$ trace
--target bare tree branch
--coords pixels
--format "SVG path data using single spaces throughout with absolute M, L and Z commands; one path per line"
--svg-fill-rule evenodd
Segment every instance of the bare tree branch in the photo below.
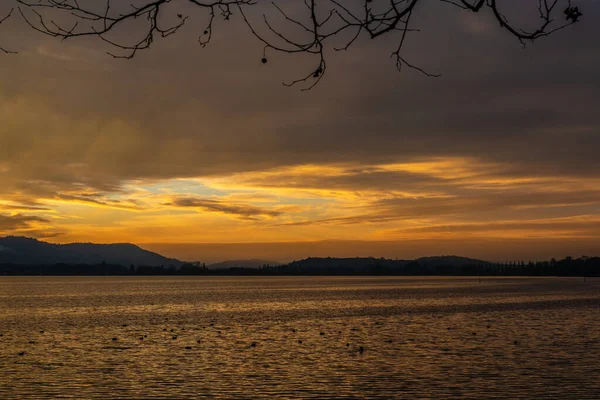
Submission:
M 0 24 L 4 23 L 7 20 L 12 16 L 14 9 L 11 8 L 7 15 L 3 16 L 5 17 L 0 17 Z M 0 46 L 0 52 L 2 52 L 6 54 L 16 54 L 17 52 L 5 49 L 4 47 Z
M 14 0 L 18 5 L 19 14 L 31 28 L 46 35 L 66 39 L 87 36 L 97 37 L 115 49 L 110 55 L 116 58 L 132 58 L 140 51 L 150 48 L 157 38 L 165 38 L 178 32 L 190 18 L 181 11 L 176 12 L 171 4 L 191 5 L 196 9 L 205 10 L 207 21 L 198 38 L 198 42 L 204 47 L 209 44 L 213 36 L 215 19 L 230 20 L 237 12 L 252 35 L 263 44 L 262 63 L 268 63 L 267 55 L 270 51 L 292 54 L 304 53 L 316 57 L 315 64 L 305 76 L 284 84 L 288 86 L 303 85 L 303 91 L 312 88 L 321 80 L 327 70 L 326 51 L 346 51 L 362 36 L 372 39 L 397 34 L 397 45 L 392 53 L 398 71 L 404 66 L 430 76 L 440 76 L 429 72 L 408 61 L 403 54 L 403 49 L 410 33 L 419 31 L 408 27 L 419 14 L 418 4 L 424 0 L 302 0 L 286 0 L 286 7 L 294 7 L 291 11 L 274 2 L 258 0 L 135 0 L 135 4 L 126 4 L 117 0 Z M 583 13 L 569 0 L 538 0 L 539 23 L 532 29 L 523 29 L 517 26 L 506 17 L 496 0 L 437 0 L 467 11 L 478 13 L 487 8 L 504 30 L 508 32 L 522 44 L 547 36 L 579 21 Z M 275 17 L 262 14 L 260 18 L 252 17 L 249 7 L 260 3 L 275 11 Z M 134 25 L 139 37 L 131 40 L 132 34 L 118 36 L 117 31 Z M 0 23 L 12 15 L 12 9 L 8 16 L 0 19 Z

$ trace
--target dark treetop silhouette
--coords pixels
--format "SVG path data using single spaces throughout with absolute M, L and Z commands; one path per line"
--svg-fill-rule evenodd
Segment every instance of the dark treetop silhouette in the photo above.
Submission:
M 218 269 L 211 269 L 198 263 L 182 263 L 176 266 L 171 263 L 162 265 L 102 263 L 51 263 L 25 264 L 0 262 L 0 275 L 268 275 L 339 275 L 343 276 L 360 275 L 364 276 L 377 275 L 397 275 L 404 276 L 427 275 L 450 276 L 551 276 L 596 277 L 600 276 L 600 257 L 582 257 L 574 259 L 570 257 L 561 260 L 520 262 L 497 263 L 452 256 L 444 257 L 427 257 L 414 260 L 393 260 L 381 258 L 310 258 L 276 266 L 266 264 L 258 267 L 234 267 Z
M 404 65 L 430 76 L 436 76 L 407 61 L 402 52 L 407 34 L 414 31 L 422 0 L 316 0 L 269 2 L 258 0 L 135 0 L 131 3 L 107 0 L 8 0 L 15 3 L 0 23 L 12 16 L 19 16 L 34 29 L 44 34 L 64 39 L 85 36 L 96 36 L 116 49 L 111 55 L 118 58 L 133 58 L 139 50 L 148 49 L 156 38 L 164 38 L 177 32 L 187 21 L 195 10 L 205 11 L 205 19 L 200 28 L 199 43 L 204 47 L 211 41 L 215 19 L 230 20 L 236 13 L 263 46 L 262 62 L 267 63 L 270 50 L 292 54 L 307 53 L 316 56 L 316 64 L 307 75 L 285 85 L 303 84 L 305 89 L 311 89 L 326 72 L 325 52 L 329 49 L 336 51 L 348 50 L 357 39 L 364 35 L 373 39 L 386 35 L 397 34 L 397 46 L 391 54 L 399 71 Z M 500 27 L 516 37 L 522 44 L 550 34 L 578 22 L 583 13 L 569 0 L 545 0 L 512 2 L 496 0 L 438 0 L 441 6 L 455 6 L 470 12 L 488 11 L 494 16 Z M 258 6 L 265 2 L 277 16 L 277 20 L 264 14 L 252 18 L 249 7 Z M 532 4 L 535 9 L 533 27 L 522 29 L 514 20 L 527 15 Z M 129 25 L 139 31 L 125 35 L 117 33 Z M 507 17 L 509 11 L 519 18 Z M 10 51 L 0 47 L 5 53 Z

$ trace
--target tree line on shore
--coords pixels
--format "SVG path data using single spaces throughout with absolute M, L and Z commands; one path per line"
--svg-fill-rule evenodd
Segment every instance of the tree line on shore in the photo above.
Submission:
M 424 259 L 410 261 L 379 258 L 310 258 L 283 265 L 266 265 L 256 268 L 239 267 L 222 269 L 210 269 L 199 263 L 186 263 L 180 266 L 128 266 L 104 263 L 96 264 L 66 264 L 62 263 L 46 265 L 0 264 L 0 275 L 251 275 L 258 276 L 281 275 L 434 275 L 461 276 L 600 276 L 600 257 L 582 257 L 577 258 L 567 257 L 561 260 L 495 263 L 471 260 L 463 262 L 454 260 L 446 262 L 442 260 L 433 263 Z

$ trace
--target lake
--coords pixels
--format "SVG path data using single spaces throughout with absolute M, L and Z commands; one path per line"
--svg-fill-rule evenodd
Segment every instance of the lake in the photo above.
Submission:
M 600 398 L 600 279 L 572 278 L 481 278 L 411 277 L 0 277 L 0 398 L 201 398 L 418 398 Z

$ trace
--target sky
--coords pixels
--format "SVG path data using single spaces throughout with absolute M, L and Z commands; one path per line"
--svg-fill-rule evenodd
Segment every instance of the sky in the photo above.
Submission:
M 130 242 L 180 259 L 212 262 L 226 259 L 256 257 L 284 261 L 310 256 L 366 256 L 406 258 L 450 253 L 493 260 L 533 259 L 600 254 L 600 23 L 600 4 L 593 0 L 580 0 L 583 17 L 580 23 L 523 47 L 497 24 L 490 12 L 469 13 L 443 3 L 428 2 L 412 16 L 421 31 L 409 33 L 403 54 L 413 63 L 441 77 L 431 78 L 406 68 L 398 73 L 390 56 L 398 37 L 359 38 L 347 52 L 326 49 L 327 73 L 310 92 L 281 85 L 305 74 L 315 66 L 315 58 L 269 52 L 267 64 L 261 63 L 262 47 L 237 16 L 215 23 L 211 42 L 204 48 L 196 42 L 208 16 L 174 1 L 172 12 L 189 12 L 190 18 L 177 34 L 155 40 L 151 48 L 128 60 L 111 58 L 106 44 L 92 38 L 57 39 L 40 35 L 15 16 L 0 25 L 0 46 L 19 53 L 0 55 L 0 235 L 23 235 L 53 242 Z M 282 29 L 288 28 L 274 15 L 272 6 L 258 4 L 248 16 L 259 22 L 263 11 Z M 136 25 L 117 34 L 126 39 L 137 35 Z M 11 8 L 10 2 L 2 2 L 1 16 Z

